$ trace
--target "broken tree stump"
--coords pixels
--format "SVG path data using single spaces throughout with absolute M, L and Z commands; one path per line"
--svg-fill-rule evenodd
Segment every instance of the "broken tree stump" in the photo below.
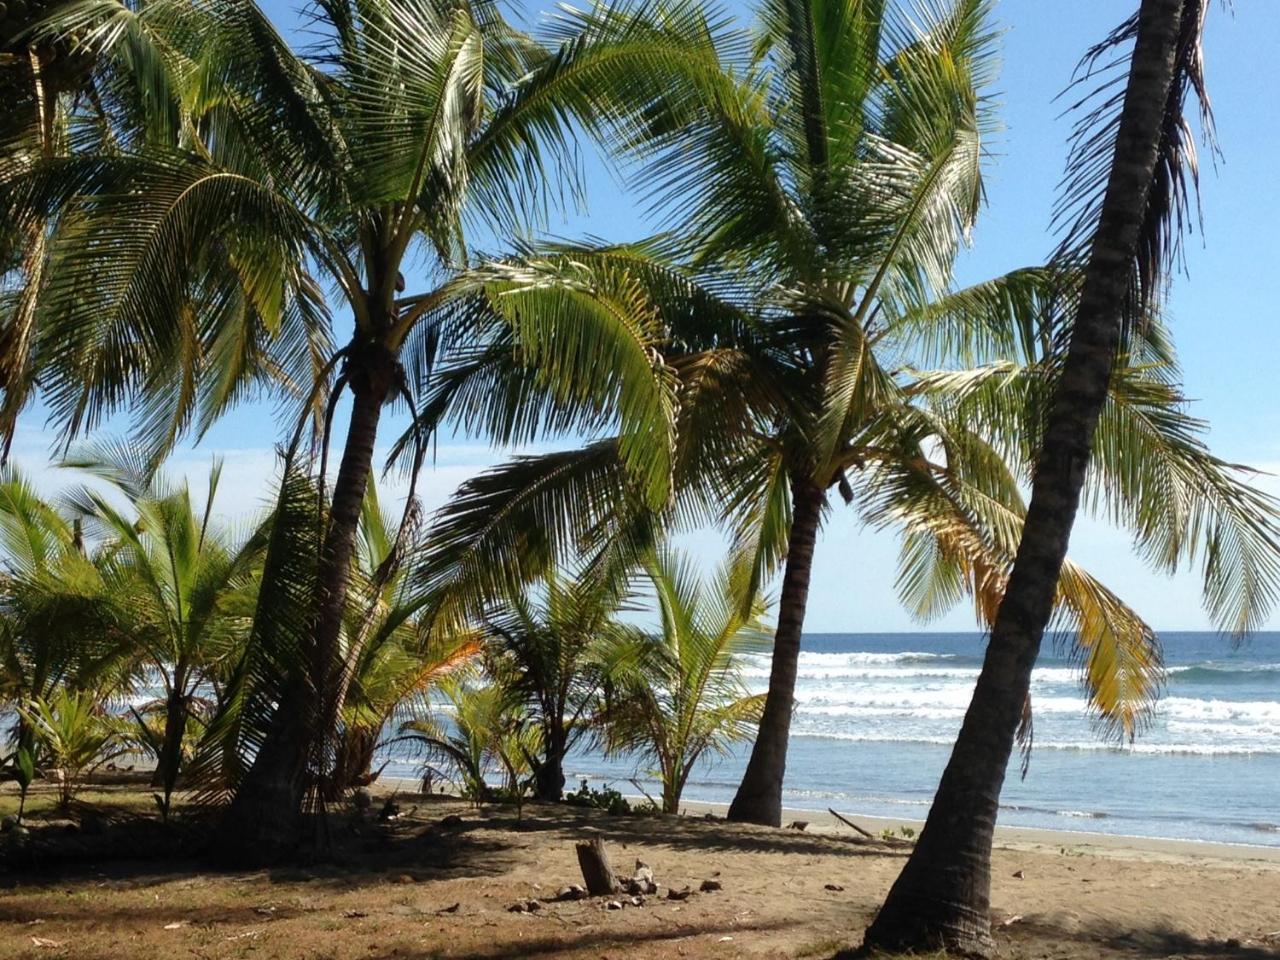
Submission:
M 618 892 L 620 885 L 612 869 L 601 838 L 597 837 L 587 841 L 576 842 L 576 853 L 587 891 L 592 896 L 606 896 Z

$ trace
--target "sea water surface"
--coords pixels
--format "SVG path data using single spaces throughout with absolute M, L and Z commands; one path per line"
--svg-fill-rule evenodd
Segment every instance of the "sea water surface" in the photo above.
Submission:
M 1048 638 L 1033 676 L 1034 748 L 1025 780 L 1015 752 L 1006 780 L 998 822 L 1003 825 L 1280 846 L 1280 633 L 1260 634 L 1239 647 L 1215 633 L 1164 633 L 1161 637 L 1169 677 L 1150 723 L 1132 745 L 1120 746 L 1102 736 L 1090 719 L 1076 666 Z M 974 687 L 985 645 L 978 634 L 901 633 L 893 634 L 815 634 L 804 637 L 783 800 L 788 807 L 923 820 Z M 632 793 L 631 776 L 656 793 L 651 776 L 633 760 L 610 760 L 589 753 L 573 756 L 567 770 L 571 784 L 584 777 Z M 686 800 L 730 801 L 748 755 L 745 750 L 700 767 L 685 791 Z M 753 689 L 765 689 L 769 658 L 757 657 L 744 666 Z

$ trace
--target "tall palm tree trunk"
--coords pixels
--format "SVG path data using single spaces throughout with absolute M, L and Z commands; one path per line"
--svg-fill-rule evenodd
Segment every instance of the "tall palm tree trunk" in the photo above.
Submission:
M 308 768 L 335 721 L 337 705 L 333 702 L 339 637 L 346 603 L 360 513 L 372 467 L 373 454 L 382 408 L 394 378 L 395 358 L 378 344 L 352 351 L 347 370 L 354 400 L 342 458 L 333 490 L 328 523 L 317 572 L 315 624 L 307 651 L 307 675 L 292 683 L 274 717 L 266 739 L 240 786 L 220 828 L 219 856 L 241 862 L 273 862 L 287 855 L 296 847 L 300 834 L 302 808 L 308 784 Z
M 813 480 L 803 479 L 792 482 L 793 512 L 773 650 L 768 690 L 757 737 L 742 781 L 728 812 L 728 820 L 780 826 L 782 811 L 782 788 L 793 708 L 799 655 L 816 539 L 825 503 L 825 493 Z
M 1016 560 L 992 632 L 974 695 L 920 839 L 865 938 L 867 946 L 892 950 L 945 948 L 969 955 L 987 956 L 993 950 L 989 916 L 990 856 L 1000 793 L 1044 630 L 1048 622 L 1089 459 L 1093 434 L 1103 405 L 1120 340 L 1124 312 L 1158 155 L 1173 79 L 1184 0 L 1143 0 L 1109 179 L 1088 258 L 1082 295 L 1034 478 L 1031 499 Z

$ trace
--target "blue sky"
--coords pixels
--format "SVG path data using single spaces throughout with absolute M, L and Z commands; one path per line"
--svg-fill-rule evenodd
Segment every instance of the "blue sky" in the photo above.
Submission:
M 1274 158 L 1280 146 L 1280 118 L 1272 94 L 1280 85 L 1280 3 L 1242 0 L 1231 15 L 1214 3 L 1207 36 L 1208 75 L 1225 159 L 1216 166 L 1204 155 L 1202 193 L 1207 231 L 1186 239 L 1187 274 L 1176 278 L 1171 299 L 1171 320 L 1196 414 L 1212 422 L 1211 443 L 1218 455 L 1280 473 L 1280 392 L 1275 389 L 1276 304 L 1280 303 L 1280 275 L 1271 234 L 1280 219 L 1280 192 L 1275 189 Z M 1064 5 L 1036 0 L 1004 0 L 995 6 L 1003 31 L 1003 70 L 994 88 L 1004 129 L 997 136 L 987 174 L 988 204 L 959 270 L 959 282 L 969 282 L 1042 260 L 1054 245 L 1047 226 L 1065 156 L 1070 119 L 1059 115 L 1064 104 L 1055 101 L 1083 50 L 1103 36 L 1134 4 L 1109 0 L 1078 0 Z M 897 545 L 892 536 L 861 530 L 852 511 L 837 506 L 818 546 L 807 627 L 811 631 L 885 631 L 921 629 L 897 604 L 893 592 Z M 1158 629 L 1201 629 L 1209 625 L 1199 606 L 1197 578 L 1188 572 L 1171 579 L 1148 572 L 1133 556 L 1127 537 L 1090 520 L 1081 522 L 1073 539 L 1072 554 L 1113 587 Z M 190 474 L 196 487 L 214 451 L 228 459 L 219 509 L 230 516 L 246 516 L 261 506 L 269 492 L 274 443 L 283 433 L 270 406 L 241 408 L 215 427 L 198 448 L 180 451 L 170 470 Z M 589 233 L 617 240 L 644 235 L 648 228 L 624 190 L 599 165 L 590 164 L 587 213 L 553 221 L 550 232 L 569 236 Z M 439 505 L 458 483 L 504 455 L 461 439 L 441 444 L 437 466 L 421 481 L 429 507 Z M 35 410 L 22 427 L 14 449 L 19 463 L 52 485 L 62 482 L 47 468 L 48 443 Z M 264 7 L 287 32 L 299 23 L 293 0 L 265 0 Z M 928 629 L 973 629 L 972 612 L 960 607 Z M 718 562 L 715 537 L 692 538 L 708 562 Z M 539 4 L 519 5 L 536 30 Z M 1280 482 L 1265 477 L 1261 484 L 1280 494 Z

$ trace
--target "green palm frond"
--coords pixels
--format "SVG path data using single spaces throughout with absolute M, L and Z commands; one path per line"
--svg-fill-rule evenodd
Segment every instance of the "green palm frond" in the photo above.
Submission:
M 1157 340 L 1137 348 L 1117 362 L 1097 430 L 1083 499 L 1088 510 L 1132 532 L 1138 553 L 1155 569 L 1171 574 L 1186 565 L 1200 567 L 1206 609 L 1221 628 L 1238 636 L 1257 628 L 1280 594 L 1280 503 L 1251 484 L 1254 472 L 1214 456 L 1203 442 L 1204 423 L 1189 414 L 1167 346 Z M 967 370 L 942 371 L 921 375 L 908 390 L 925 398 L 947 421 L 984 434 L 1016 473 L 1026 479 L 1034 462 L 1053 385 L 1052 371 L 1043 364 L 1023 365 L 1008 359 Z
M 650 649 L 636 659 L 635 668 L 612 675 L 618 688 L 608 707 L 605 746 L 611 753 L 632 754 L 656 764 L 663 784 L 663 811 L 675 813 L 687 776 L 710 752 L 725 753 L 732 744 L 751 738 L 763 707 L 763 696 L 750 695 L 739 675 L 742 655 L 768 651 L 770 632 L 761 621 L 765 606 L 750 589 L 748 573 L 740 560 L 722 568 L 711 582 L 699 577 L 691 558 L 661 547 L 644 558 L 644 575 L 656 595 L 661 631 L 647 640 Z
M 879 526 L 891 524 L 905 530 L 897 588 L 908 608 L 924 619 L 942 613 L 964 594 L 972 598 L 980 622 L 988 626 L 994 621 L 1017 550 L 1025 508 L 1015 481 L 992 448 L 976 441 L 948 446 L 948 467 L 942 470 L 921 457 L 912 464 L 894 460 L 873 468 L 872 495 L 866 514 L 868 521 Z M 1081 678 L 1092 708 L 1108 731 L 1130 741 L 1148 718 L 1163 682 L 1163 663 L 1155 634 L 1136 612 L 1079 566 L 1068 560 L 1058 589 L 1056 612 L 1082 664 Z
M 265 546 L 250 629 L 243 651 L 225 685 L 221 702 L 187 771 L 198 802 L 219 802 L 228 797 L 246 771 L 245 763 L 259 753 L 273 722 L 278 722 L 275 709 L 292 685 L 306 686 L 313 681 L 310 672 L 313 667 L 304 656 L 315 588 L 315 566 L 319 550 L 317 509 L 318 499 L 315 485 L 289 456 L 284 458 L 274 510 L 261 531 Z M 306 717 L 292 717 L 292 721 L 306 723 Z
M 517 594 L 529 583 L 573 558 L 615 550 L 630 537 L 639 543 L 652 534 L 650 516 L 637 492 L 631 487 L 614 441 L 599 441 L 582 449 L 518 458 L 464 483 L 452 500 L 438 513 L 414 574 L 415 588 L 428 597 L 433 616 L 443 624 L 465 625 L 469 614 L 481 608 L 487 599 Z

